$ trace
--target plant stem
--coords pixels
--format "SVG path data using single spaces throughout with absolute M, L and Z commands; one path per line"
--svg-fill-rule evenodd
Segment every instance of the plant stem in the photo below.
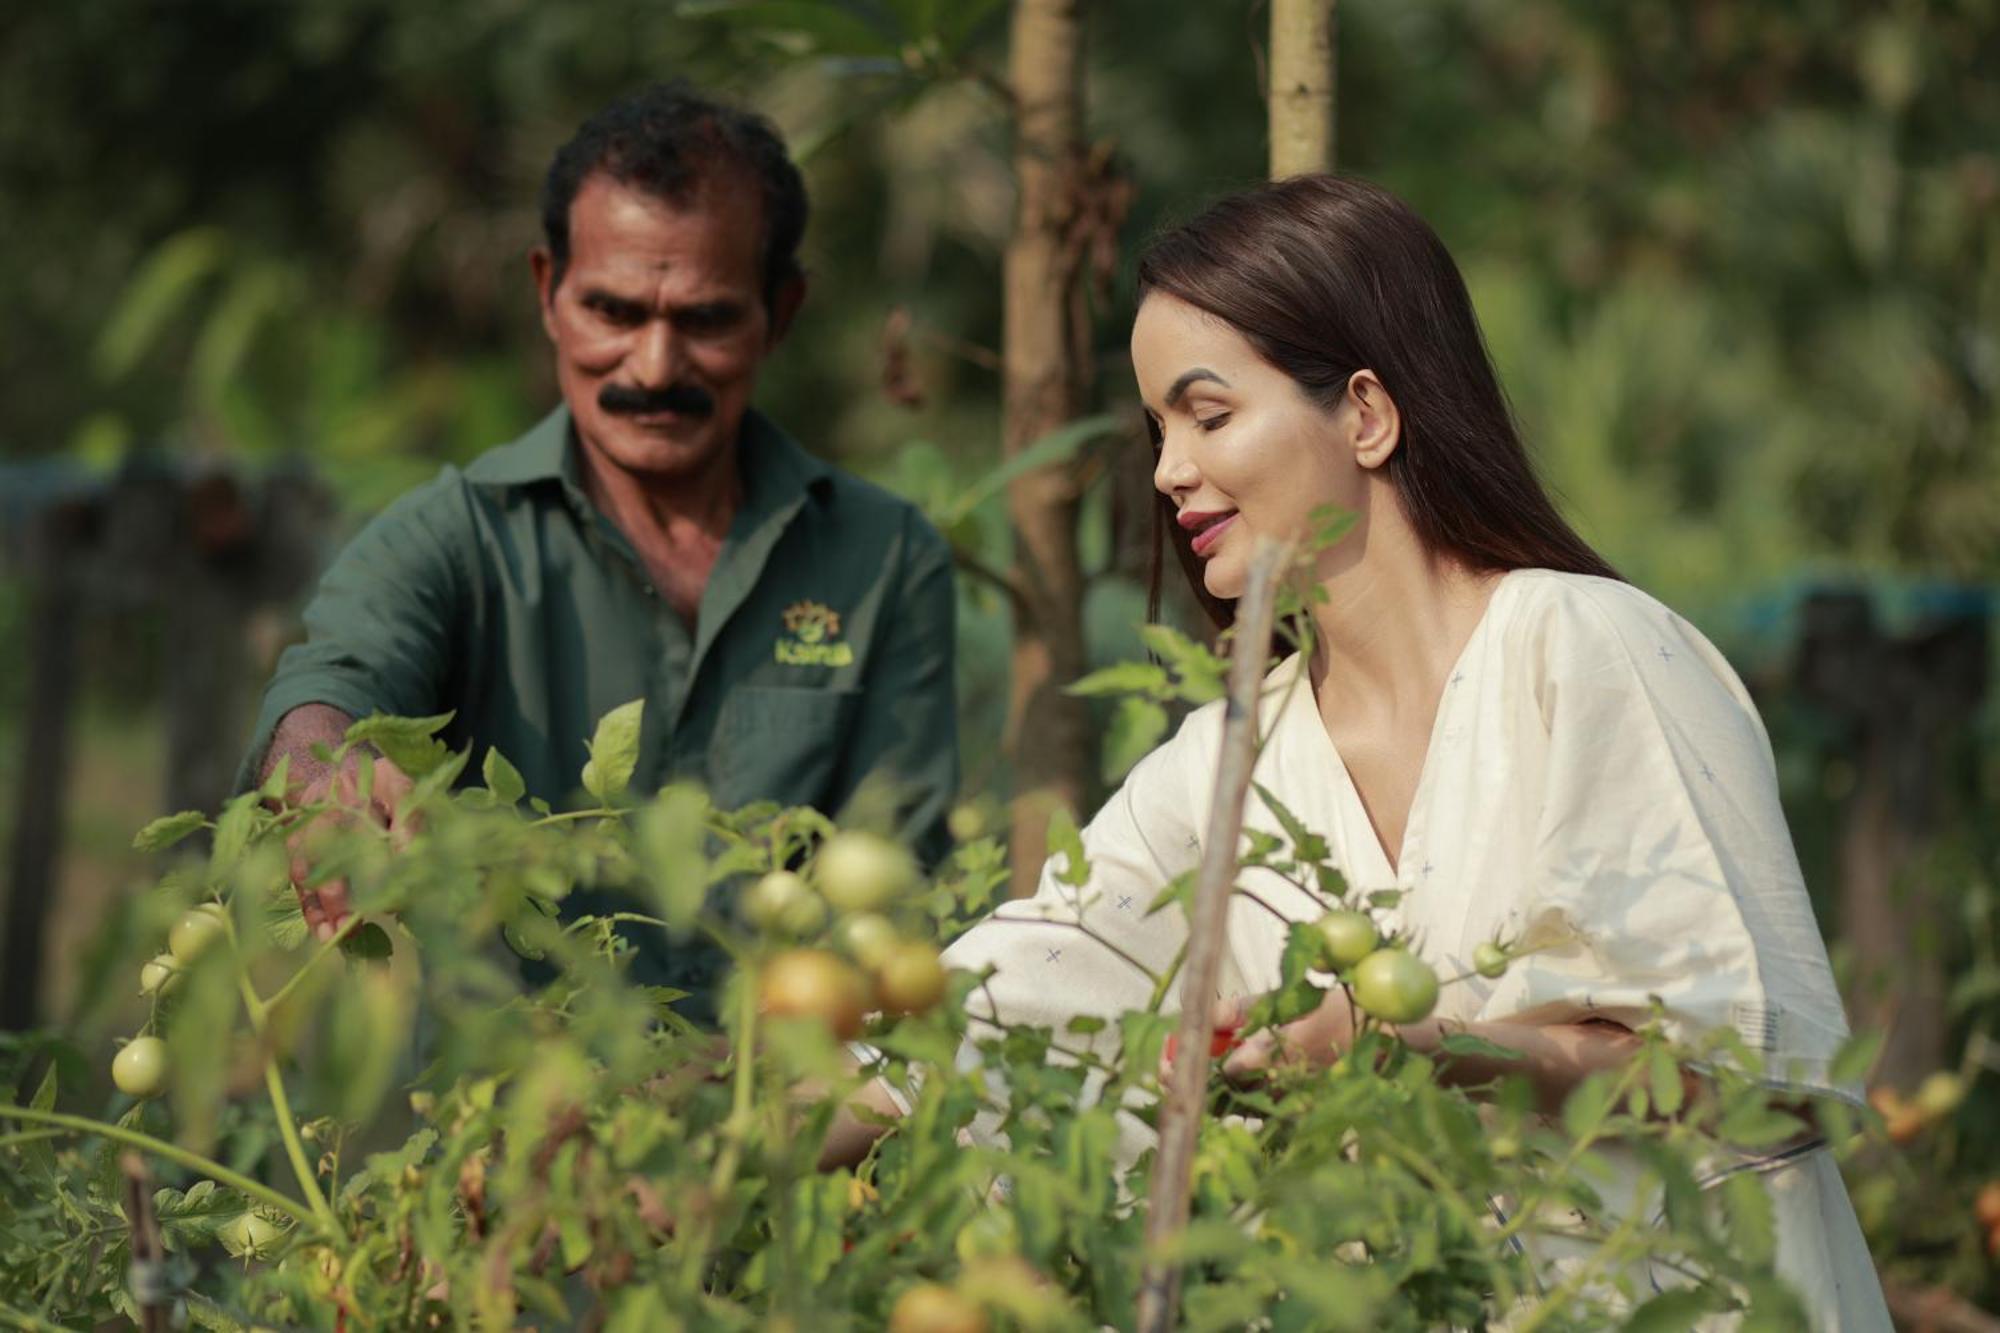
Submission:
M 331 937 L 322 943 L 319 949 L 275 992 L 267 999 L 257 1000 L 253 994 L 245 998 L 247 1003 L 251 1003 L 253 1020 L 261 1030 L 262 1021 L 283 1002 L 322 959 L 337 951 L 342 941 L 363 922 L 357 914 L 349 913 Z
M 0 1303 L 0 1324 L 32 1333 L 64 1333 L 59 1325 L 53 1324 L 37 1316 Z
M 556 813 L 541 817 L 530 822 L 530 827 L 539 827 L 589 818 L 613 818 L 622 815 L 621 811 L 607 807 Z
M 318 1223 L 330 1233 L 336 1230 L 335 1219 L 304 1152 L 293 1111 L 279 1070 L 277 1051 L 267 1049 L 263 1057 L 265 1080 L 280 1136 L 296 1179 Z M 265 1035 L 268 1005 L 258 997 L 247 976 L 239 970 L 239 985 L 254 1032 L 261 1042 Z M 350 916 L 348 924 L 357 918 Z
M 1614 1233 L 1596 1246 L 1589 1259 L 1574 1270 L 1567 1279 L 1531 1310 L 1524 1321 L 1514 1326 L 1516 1333 L 1531 1333 L 1550 1318 L 1563 1312 L 1564 1307 L 1616 1258 L 1622 1258 L 1621 1251 L 1641 1225 L 1642 1213 L 1636 1212 L 1626 1217 Z
M 277 1119 L 281 1139 L 298 1182 L 318 1222 L 330 1233 L 336 1229 L 335 1219 L 310 1165 L 307 1161 L 277 1062 L 276 1053 L 269 1053 L 264 1060 L 265 1081 Z
M 75 1115 L 13 1106 L 0 1106 L 0 1119 L 52 1126 L 74 1133 L 101 1136 L 139 1149 L 197 1172 L 271 1207 L 281 1210 L 303 1224 L 323 1225 L 323 1219 L 293 1199 L 205 1157 L 145 1133 Z

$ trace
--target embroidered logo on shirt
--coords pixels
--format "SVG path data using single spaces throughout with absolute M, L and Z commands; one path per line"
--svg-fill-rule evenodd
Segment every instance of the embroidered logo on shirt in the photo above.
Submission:
M 840 637 L 841 619 L 839 613 L 822 604 L 808 600 L 796 603 L 785 609 L 782 618 L 786 633 L 775 640 L 776 661 L 789 665 L 845 667 L 855 661 L 851 644 L 836 641 Z

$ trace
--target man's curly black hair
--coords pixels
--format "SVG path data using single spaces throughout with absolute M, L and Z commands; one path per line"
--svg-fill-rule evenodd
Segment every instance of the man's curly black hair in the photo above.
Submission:
M 763 284 L 767 305 L 785 281 L 802 273 L 797 253 L 807 220 L 808 205 L 803 181 L 776 129 L 762 116 L 703 96 L 682 80 L 655 84 L 612 103 L 589 118 L 552 159 L 541 194 L 542 221 L 553 269 L 553 286 L 561 283 L 570 256 L 570 209 L 584 181 L 598 172 L 678 206 L 687 203 L 701 187 L 730 172 L 740 172 L 755 182 L 761 192 L 764 235 Z

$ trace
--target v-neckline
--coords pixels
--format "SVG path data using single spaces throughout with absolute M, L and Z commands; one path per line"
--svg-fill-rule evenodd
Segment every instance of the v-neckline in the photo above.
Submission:
M 1396 854 L 1392 859 L 1373 818 L 1322 717 L 1310 672 L 1310 660 L 1302 653 L 1297 655 L 1304 686 L 1305 718 L 1318 737 L 1366 833 L 1366 845 L 1387 873 L 1386 883 L 1401 884 L 1403 867 L 1407 862 L 1411 840 L 1432 781 L 1433 764 L 1447 710 L 1455 703 L 1456 684 L 1463 679 L 1463 667 L 1494 619 L 1495 608 L 1513 572 L 1503 571 L 1491 590 L 1486 604 L 1448 671 L 1436 705 L 1416 785 L 1404 815 L 1402 833 Z

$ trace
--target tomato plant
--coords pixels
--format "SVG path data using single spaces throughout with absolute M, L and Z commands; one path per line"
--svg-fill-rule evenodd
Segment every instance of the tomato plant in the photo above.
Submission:
M 929 878 L 874 835 L 841 832 L 812 810 L 716 810 L 692 788 L 629 795 L 638 713 L 620 709 L 592 741 L 591 805 L 560 811 L 522 804 L 503 758 L 425 752 L 432 724 L 373 718 L 352 735 L 410 756 L 422 830 L 399 848 L 372 827 L 329 828 L 314 873 L 346 881 L 353 912 L 332 942 L 309 939 L 287 876 L 286 837 L 317 808 L 273 810 L 251 792 L 218 813 L 157 820 L 140 841 L 157 850 L 205 825 L 211 849 L 175 863 L 103 948 L 149 980 L 145 1028 L 115 1052 L 115 1081 L 140 1100 L 92 1117 L 74 1046 L 98 1069 L 114 1047 L 103 1032 L 0 1045 L 0 1068 L 27 1099 L 0 1107 L 0 1309 L 63 1325 L 135 1316 L 123 1155 L 143 1157 L 166 1260 L 145 1272 L 201 1328 L 397 1329 L 598 1323 L 609 1329 L 1092 1329 L 1133 1324 L 1148 1188 L 1147 1156 L 1121 1146 L 1155 1116 L 1173 992 L 1113 1020 L 1082 1016 L 1060 1029 L 975 1023 L 966 1009 L 986 978 L 945 969 L 937 947 L 988 909 L 1008 873 L 996 841 L 969 839 Z M 1214 1082 L 1197 1150 L 1192 1214 L 1181 1252 L 1186 1327 L 1424 1328 L 1511 1319 L 1545 1328 L 1596 1328 L 1653 1295 L 1626 1274 L 1674 1272 L 1674 1310 L 1755 1307 L 1783 1324 L 1791 1297 L 1771 1278 L 1768 1209 L 1752 1191 L 1694 1191 L 1697 1167 L 1726 1142 L 1768 1142 L 1796 1126 L 1714 1051 L 1699 1053 L 1719 1070 L 1676 1116 L 1651 1112 L 1681 1081 L 1659 1033 L 1629 1069 L 1590 1080 L 1556 1120 L 1534 1116 L 1524 1085 L 1477 1104 L 1381 1027 L 1430 1011 L 1438 976 L 1326 863 L 1325 844 L 1301 830 L 1245 851 L 1321 887 L 1345 934 L 1297 925 L 1281 993 L 1253 1011 L 1246 1033 L 1350 986 L 1364 1013 L 1358 1059 L 1257 1087 Z M 1586 1207 L 1603 1154 L 1633 1146 L 1677 1204 L 1656 1228 L 1581 1223 L 1606 1249 L 1602 1286 L 1542 1284 L 1532 1256 L 1508 1242 L 1541 1215 Z M 668 993 L 630 977 L 633 931 L 710 944 L 731 959 L 717 1032 L 687 1022 Z M 817 1169 L 837 1103 L 879 1077 L 910 1109 L 853 1169 Z M 627 907 L 567 919 L 557 910 L 581 887 L 619 891 Z M 499 942 L 551 969 L 554 980 L 529 987 Z M 1355 953 L 1342 981 L 1319 970 L 1332 946 Z M 1496 1224 L 1489 1198 L 1520 1204 Z

